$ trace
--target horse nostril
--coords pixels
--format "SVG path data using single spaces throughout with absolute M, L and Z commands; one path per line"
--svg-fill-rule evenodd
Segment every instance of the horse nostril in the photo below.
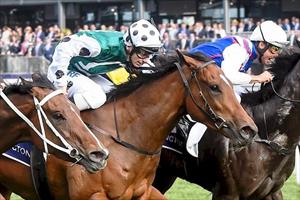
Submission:
M 253 139 L 256 134 L 256 131 L 254 130 L 249 126 L 246 126 L 242 128 L 240 132 L 240 135 L 246 140 L 248 140 Z
M 101 151 L 96 151 L 89 153 L 89 159 L 93 161 L 94 162 L 99 163 L 103 161 L 108 159 L 109 154 L 108 150 L 103 150 Z

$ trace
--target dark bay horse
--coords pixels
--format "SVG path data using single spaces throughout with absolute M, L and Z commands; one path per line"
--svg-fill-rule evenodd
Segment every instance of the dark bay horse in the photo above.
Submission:
M 46 164 L 49 186 L 54 199 L 91 200 L 120 199 L 166 199 L 161 193 L 151 186 L 160 157 L 161 147 L 168 134 L 182 116 L 188 113 L 194 119 L 202 122 L 214 129 L 218 129 L 224 134 L 231 137 L 238 144 L 249 144 L 256 133 L 257 128 L 250 117 L 246 113 L 238 102 L 233 92 L 231 85 L 222 72 L 211 60 L 204 56 L 195 58 L 189 55 L 182 55 L 179 51 L 177 56 L 164 57 L 165 64 L 157 73 L 141 75 L 118 87 L 111 94 L 111 100 L 99 109 L 82 112 L 82 118 L 105 146 L 109 149 L 110 155 L 106 168 L 94 174 L 86 173 L 79 164 L 69 167 L 68 163 L 49 154 Z M 29 178 L 30 170 L 24 166 L 8 160 L 1 159 L 1 166 L 16 168 L 14 172 L 3 171 L 0 167 L 0 181 L 4 189 L 8 188 L 26 198 L 32 199 L 36 196 L 30 196 L 34 191 L 33 186 Z M 17 174 L 27 174 L 27 177 L 22 176 L 22 181 L 17 181 Z M 26 191 L 21 189 L 26 187 Z M 181 64 L 173 64 L 179 62 Z
M 78 109 L 66 97 L 62 92 L 58 90 L 54 91 L 53 87 L 48 79 L 39 74 L 33 74 L 32 78 L 33 82 L 23 80 L 21 84 L 10 85 L 1 90 L 0 107 L 0 127 L 1 131 L 0 136 L 0 154 L 18 142 L 31 141 L 40 148 L 70 161 L 75 158 L 86 167 L 87 171 L 94 172 L 104 167 L 106 163 L 107 151 L 99 141 L 88 128 L 80 118 Z
M 173 151 L 166 149 L 162 150 L 161 160 L 158 168 L 156 177 L 153 185 L 163 193 L 169 189 L 177 177 L 182 178 L 190 182 L 195 183 L 212 192 L 213 199 L 220 200 L 283 200 L 281 189 L 284 183 L 291 174 L 294 168 L 295 148 L 300 140 L 300 113 L 300 53 L 299 48 L 290 48 L 280 56 L 270 70 L 275 76 L 272 84 L 268 84 L 262 87 L 260 91 L 253 93 L 247 93 L 242 96 L 242 102 L 247 110 L 251 114 L 259 129 L 259 139 L 255 138 L 256 142 L 246 146 L 238 151 L 232 148 L 232 143 L 226 138 L 214 131 L 210 130 L 205 133 L 199 144 L 199 155 L 198 160 L 187 153 L 181 155 Z

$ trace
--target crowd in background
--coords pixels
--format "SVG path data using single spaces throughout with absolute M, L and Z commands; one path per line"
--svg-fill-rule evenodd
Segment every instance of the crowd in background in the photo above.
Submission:
M 116 30 L 113 26 L 102 25 L 98 27 L 94 24 L 86 24 L 72 31 L 69 29 L 61 29 L 56 25 L 51 26 L 46 28 L 39 25 L 33 28 L 30 25 L 23 28 L 19 26 L 13 27 L 3 26 L 0 30 L 0 55 L 19 55 L 31 57 L 32 56 L 42 56 L 51 61 L 55 46 L 63 37 L 82 30 Z M 166 50 L 173 50 L 175 49 L 188 50 L 196 46 L 197 44 L 221 38 L 227 35 L 223 23 L 213 22 L 215 23 L 205 23 L 202 21 L 198 21 L 191 25 L 184 23 L 167 23 L 159 24 L 158 27 Z M 234 35 L 236 34 L 244 36 L 249 35 L 254 28 L 261 23 L 264 19 L 256 21 L 250 18 L 240 20 L 232 19 L 230 27 L 230 34 Z M 293 16 L 292 18 L 278 19 L 277 22 L 285 30 L 291 38 L 291 42 L 296 41 L 298 36 L 300 39 L 300 25 L 299 18 Z M 122 25 L 117 30 L 119 31 L 126 32 L 127 27 Z
M 172 49 L 178 48 L 182 50 L 188 50 L 203 42 L 212 41 L 216 39 L 221 38 L 227 35 L 227 34 L 224 28 L 224 24 L 215 22 L 211 24 L 206 24 L 201 21 L 197 21 L 196 23 L 191 26 L 186 26 L 188 25 L 184 23 L 178 24 L 160 24 L 159 29 L 164 42 L 164 46 L 167 50 Z M 239 35 L 243 36 L 248 37 L 255 28 L 257 26 L 265 20 L 263 19 L 256 21 L 250 18 L 248 19 L 243 19 L 239 21 L 235 19 L 231 20 L 230 30 L 229 34 L 234 35 Z M 289 37 L 294 37 L 290 40 L 292 44 L 297 38 L 300 38 L 300 25 L 299 18 L 295 17 L 290 18 L 292 19 L 287 18 L 283 19 L 278 19 L 277 22 L 287 33 Z

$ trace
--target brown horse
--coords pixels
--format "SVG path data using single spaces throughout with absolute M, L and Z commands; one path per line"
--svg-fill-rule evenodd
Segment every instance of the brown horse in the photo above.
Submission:
M 221 70 L 210 60 L 205 56 L 194 58 L 189 55 L 183 55 L 179 53 L 179 55 L 162 57 L 163 65 L 157 73 L 141 75 L 112 91 L 110 101 L 99 109 L 82 112 L 82 117 L 90 126 L 97 136 L 111 152 L 106 168 L 94 174 L 86 173 L 79 164 L 69 168 L 69 163 L 58 159 L 52 155 L 48 156 L 46 165 L 49 185 L 54 199 L 90 200 L 119 199 L 166 199 L 163 195 L 151 186 L 159 160 L 161 147 L 168 134 L 182 116 L 188 113 L 192 118 L 220 131 L 233 139 L 237 144 L 246 144 L 250 142 L 256 133 L 257 128 L 250 117 L 246 113 L 236 99 L 231 86 Z M 29 186 L 30 180 L 29 169 L 17 163 L 12 164 L 2 158 L 1 166 L 14 166 L 16 171 L 1 170 L 0 182 L 6 187 L 26 198 L 33 199 L 37 196 L 27 196 L 29 190 L 32 195 L 34 191 L 32 182 Z M 17 174 L 28 174 L 20 182 L 16 180 Z M 8 184 L 7 177 L 10 180 Z M 173 64 L 179 62 L 181 64 Z
M 79 111 L 66 97 L 62 92 L 58 90 L 54 91 L 51 82 L 44 77 L 38 74 L 32 74 L 33 82 L 23 80 L 21 85 L 9 85 L 1 92 L 0 109 L 0 114 L 1 118 L 0 125 L 1 133 L 0 152 L 2 153 L 10 147 L 19 142 L 26 141 L 31 141 L 38 147 L 43 150 L 47 150 L 49 147 L 49 152 L 71 161 L 75 159 L 85 166 L 88 171 L 93 172 L 98 170 L 104 167 L 106 163 L 107 151 L 99 141 L 82 121 L 79 115 Z M 44 127 L 44 121 L 47 126 Z
M 232 148 L 232 143 L 226 138 L 211 130 L 207 131 L 204 135 L 199 144 L 199 157 L 197 159 L 187 154 L 181 155 L 173 151 L 167 149 L 163 149 L 160 163 L 158 168 L 156 177 L 153 185 L 163 193 L 169 189 L 177 176 L 191 182 L 195 183 L 212 192 L 213 196 L 212 198 L 218 200 L 283 200 L 281 188 L 292 172 L 294 168 L 295 148 L 299 141 L 300 136 L 299 129 L 300 109 L 299 105 L 300 101 L 300 52 L 299 48 L 292 48 L 287 50 L 277 60 L 270 69 L 275 76 L 272 84 L 265 85 L 260 91 L 253 93 L 248 93 L 242 96 L 242 101 L 259 128 L 259 140 L 257 137 L 253 143 L 237 151 Z

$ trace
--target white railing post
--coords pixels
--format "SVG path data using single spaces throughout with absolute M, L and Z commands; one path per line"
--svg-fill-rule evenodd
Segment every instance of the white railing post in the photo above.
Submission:
M 300 151 L 299 146 L 296 147 L 295 164 L 296 177 L 296 181 L 300 186 Z

